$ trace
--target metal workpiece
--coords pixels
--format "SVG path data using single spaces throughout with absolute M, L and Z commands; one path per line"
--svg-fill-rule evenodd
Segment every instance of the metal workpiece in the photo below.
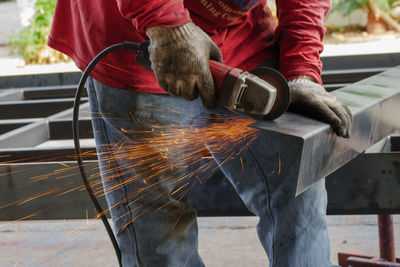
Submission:
M 297 168 L 295 176 L 291 177 L 296 184 L 296 195 L 300 194 L 315 182 L 327 176 L 344 165 L 378 141 L 400 129 L 400 76 L 400 66 L 337 90 L 332 93 L 342 102 L 348 105 L 353 114 L 353 124 L 351 134 L 349 139 L 340 138 L 335 135 L 328 124 L 313 120 L 297 114 L 287 113 L 274 121 L 260 121 L 251 125 L 266 132 L 278 133 L 273 141 L 279 143 L 284 139 L 289 140 L 283 146 L 291 148 L 294 144 L 300 143 L 299 149 L 290 149 L 285 153 L 280 153 L 282 161 L 294 161 L 290 168 Z
M 38 86 L 36 87 L 51 86 L 55 86 L 76 84 L 79 80 L 81 75 L 81 71 L 71 71 L 73 72 L 57 73 L 35 74 L 24 75 L 8 76 L 0 76 L 0 90 L 3 89 L 16 88 L 29 87 Z
M 84 192 L 81 181 L 75 161 L 63 161 L 55 162 L 0 165 L 0 206 L 2 207 L 0 215 L 0 221 L 11 221 L 23 218 L 37 220 L 60 219 L 75 219 L 94 218 L 97 214 L 92 208 L 91 204 L 86 192 Z M 99 173 L 97 161 L 86 161 L 85 167 L 89 175 L 93 175 L 97 177 Z M 98 197 L 104 207 L 106 204 L 104 197 L 100 193 Z M 33 201 L 27 201 L 31 198 L 38 197 Z
M 358 156 L 347 164 L 327 177 L 326 181 L 329 197 L 328 209 L 331 214 L 400 214 L 400 200 L 399 196 L 400 188 L 400 147 L 396 146 L 400 140 L 400 135 L 393 135 L 385 139 Z
M 321 58 L 323 64 L 322 81 L 329 92 L 332 84 L 342 85 L 336 89 L 348 84 L 356 82 L 382 72 L 390 68 L 400 65 L 400 53 L 391 53 L 389 54 L 377 54 L 344 56 L 324 57 Z
M 370 148 L 364 153 L 359 156 L 331 175 L 328 180 L 327 186 L 334 190 L 336 187 L 335 194 L 330 195 L 330 201 L 328 208 L 336 205 L 337 210 L 342 214 L 347 212 L 347 214 L 360 213 L 360 210 L 369 213 L 374 213 L 378 214 L 379 249 L 380 253 L 379 257 L 368 255 L 364 255 L 349 253 L 338 253 L 339 266 L 385 266 L 400 267 L 400 258 L 396 258 L 395 253 L 395 242 L 393 216 L 389 214 L 400 212 L 400 201 L 398 195 L 400 188 L 400 147 L 398 146 L 400 141 L 400 135 L 396 134 L 382 140 Z M 345 177 L 351 181 L 343 183 Z
M 73 103 L 73 99 L 67 98 L 63 98 L 59 99 L 35 100 L 15 101 L 11 101 L 0 103 L 0 120 L 9 119 L 34 118 L 41 118 L 50 116 L 55 113 L 63 111 L 71 107 Z M 87 102 L 87 99 L 82 99 L 82 102 Z

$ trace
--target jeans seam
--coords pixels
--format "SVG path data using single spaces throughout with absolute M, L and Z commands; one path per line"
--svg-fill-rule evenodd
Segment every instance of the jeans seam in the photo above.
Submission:
M 261 178 L 266 190 L 268 203 L 267 204 L 267 209 L 268 213 L 266 215 L 270 217 L 272 222 L 273 233 L 272 238 L 272 246 L 271 244 L 272 250 L 272 256 L 269 258 L 272 258 L 272 265 L 274 265 L 275 261 L 275 220 L 272 212 L 271 201 L 271 196 L 270 192 L 271 192 L 270 188 L 267 182 L 267 178 L 261 170 L 262 170 L 258 162 L 255 158 L 251 150 L 247 150 L 249 151 L 249 155 L 251 156 L 254 163 L 260 171 L 258 172 L 261 174 L 260 177 Z
M 132 230 L 133 233 L 130 233 L 130 234 L 135 242 L 136 249 L 136 255 L 139 266 L 142 266 L 138 250 L 139 250 L 139 248 L 136 236 L 135 226 L 133 224 L 132 219 L 132 212 L 128 204 L 123 204 L 128 211 L 129 213 L 129 219 L 128 223 L 130 224 L 133 229 Z M 92 79 L 90 78 L 89 80 L 92 86 L 92 91 L 94 95 L 96 100 L 94 104 L 96 104 L 96 107 L 99 113 L 100 111 L 101 113 L 98 102 L 97 94 L 94 88 L 95 88 L 94 84 Z M 101 125 L 103 134 L 105 135 L 105 138 L 108 142 L 107 146 L 108 144 L 109 146 L 110 139 L 105 127 L 104 123 L 104 118 L 102 115 L 101 121 Z M 128 201 L 128 196 L 125 184 L 123 187 L 124 196 Z M 118 166 L 117 162 L 115 159 L 115 155 L 112 149 L 111 151 L 112 155 L 113 163 Z M 121 175 L 117 176 L 118 182 L 122 182 L 120 176 Z M 120 175 L 120 172 L 118 168 L 116 170 Z M 130 230 L 130 226 L 125 228 Z

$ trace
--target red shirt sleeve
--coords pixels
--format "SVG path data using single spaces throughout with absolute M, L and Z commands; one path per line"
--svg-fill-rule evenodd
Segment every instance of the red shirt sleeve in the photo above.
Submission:
M 180 26 L 191 21 L 188 10 L 183 6 L 183 0 L 144 0 L 140 1 L 130 0 L 116 0 L 119 9 L 123 17 L 130 19 L 137 30 L 142 33 L 145 31 L 145 28 L 153 26 L 172 27 Z
M 324 20 L 330 7 L 330 0 L 277 0 L 277 14 L 279 23 L 275 33 L 275 37 L 280 47 L 280 71 L 288 80 L 296 78 L 303 75 L 307 75 L 313 78 L 322 85 L 321 75 L 322 65 L 320 58 L 320 54 L 323 49 L 322 41 L 325 33 Z

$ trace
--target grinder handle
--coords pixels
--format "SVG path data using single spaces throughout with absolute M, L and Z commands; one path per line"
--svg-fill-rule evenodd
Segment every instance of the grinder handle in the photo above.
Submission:
M 239 69 L 230 67 L 219 62 L 213 60 L 209 60 L 209 65 L 211 73 L 212 74 L 214 83 L 215 91 L 217 97 L 218 99 L 221 95 L 222 88 L 223 86 L 227 87 L 231 87 L 235 85 L 235 82 L 239 77 L 243 71 Z
M 209 60 L 209 65 L 211 73 L 213 77 L 215 92 L 217 97 L 220 95 L 221 89 L 225 79 L 232 70 L 232 68 L 223 64 L 213 60 Z M 137 63 L 149 70 L 152 71 L 151 66 L 151 61 L 150 63 L 148 48 L 151 43 L 147 40 L 141 43 L 137 51 L 136 60 Z M 126 46 L 129 47 L 130 42 L 125 42 Z M 240 73 L 235 74 L 239 75 Z
M 232 68 L 228 66 L 213 60 L 209 60 L 209 65 L 211 73 L 213 77 L 214 84 L 215 90 L 216 95 L 219 96 L 225 77 L 227 76 L 232 69 Z

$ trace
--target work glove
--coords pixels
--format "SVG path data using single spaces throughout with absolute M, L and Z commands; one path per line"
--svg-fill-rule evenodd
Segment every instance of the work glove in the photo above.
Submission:
M 213 80 L 209 67 L 209 59 L 222 62 L 222 56 L 218 47 L 205 32 L 193 23 L 191 22 L 178 27 L 167 28 L 158 26 L 147 29 L 146 33 L 150 39 L 149 54 L 155 76 L 160 86 L 172 96 L 181 96 L 185 99 L 191 101 L 197 98 L 199 93 L 205 107 L 210 108 L 214 108 L 216 104 L 215 92 Z
M 314 81 L 314 79 L 308 76 L 303 76 L 296 79 L 291 80 L 288 82 L 290 91 L 291 93 L 290 108 L 297 112 L 307 115 L 330 124 L 337 135 L 343 137 L 348 138 L 350 134 L 350 130 L 352 123 L 352 116 L 351 112 L 347 106 L 337 100 L 335 96 L 328 92 L 319 84 Z

